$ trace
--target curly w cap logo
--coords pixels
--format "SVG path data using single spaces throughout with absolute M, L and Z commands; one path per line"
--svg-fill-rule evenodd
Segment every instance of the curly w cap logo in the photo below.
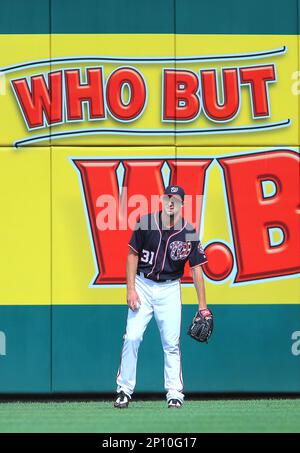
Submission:
M 170 252 L 171 259 L 175 261 L 179 260 L 183 260 L 187 258 L 190 253 L 191 249 L 191 242 L 174 241 L 170 244 L 171 254 Z
M 174 193 L 178 192 L 178 188 L 176 187 L 172 187 L 171 190 L 172 193 Z

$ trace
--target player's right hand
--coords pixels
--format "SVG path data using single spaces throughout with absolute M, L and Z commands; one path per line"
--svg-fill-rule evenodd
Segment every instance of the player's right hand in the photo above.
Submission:
M 127 303 L 130 309 L 134 311 L 139 308 L 139 306 L 141 303 L 138 295 L 135 289 L 131 289 L 127 290 Z

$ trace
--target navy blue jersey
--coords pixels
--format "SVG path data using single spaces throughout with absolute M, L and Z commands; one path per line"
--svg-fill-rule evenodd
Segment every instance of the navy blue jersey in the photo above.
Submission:
M 186 221 L 181 217 L 174 227 L 167 229 L 163 228 L 160 211 L 142 216 L 136 225 L 128 245 L 138 254 L 138 271 L 144 273 L 147 277 L 157 281 L 161 281 L 179 278 L 183 275 L 185 263 L 188 261 L 191 268 L 201 265 L 207 262 L 207 258 L 197 237 L 195 229 Z

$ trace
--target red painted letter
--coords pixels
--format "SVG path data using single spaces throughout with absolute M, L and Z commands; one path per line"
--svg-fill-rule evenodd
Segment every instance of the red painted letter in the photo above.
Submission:
M 268 91 L 267 82 L 271 82 L 275 81 L 275 70 L 274 65 L 267 65 L 263 66 L 249 67 L 244 68 L 240 68 L 241 83 L 250 83 L 250 94 L 252 99 L 253 111 L 253 117 L 265 117 L 270 115 L 268 101 Z
M 161 170 L 165 160 L 161 159 L 131 159 L 120 161 L 98 159 L 84 160 L 75 159 L 74 162 L 79 170 L 81 177 L 92 235 L 95 255 L 99 271 L 93 284 L 126 284 L 125 267 L 128 250 L 128 242 L 132 233 L 131 226 L 126 224 L 126 222 L 131 216 L 133 221 L 132 228 L 134 228 L 137 219 L 136 214 L 139 197 L 146 201 L 146 205 L 141 208 L 140 216 L 158 209 L 153 207 L 151 196 L 158 197 L 163 194 L 164 186 Z M 192 195 L 198 195 L 198 191 L 202 192 L 204 173 L 211 159 L 206 159 L 199 162 L 194 159 L 181 161 L 178 166 L 178 161 L 167 161 L 172 172 L 171 185 L 176 180 L 185 187 L 186 193 Z M 100 229 L 97 220 L 101 214 L 103 204 L 99 204 L 99 197 L 105 196 L 109 204 L 116 208 L 117 222 L 112 222 L 113 228 Z M 119 190 L 117 174 L 119 165 L 123 166 L 124 178 L 121 197 Z M 195 219 L 186 217 L 199 227 L 200 218 Z M 191 281 L 190 273 L 186 273 L 185 281 Z M 126 228 L 122 228 L 124 219 Z
M 87 78 L 88 82 L 85 84 L 80 84 L 80 72 L 78 69 L 66 70 L 65 72 L 67 107 L 67 112 L 68 120 L 83 120 L 83 116 L 82 101 L 88 101 L 89 103 L 90 118 L 94 119 L 98 118 L 100 119 L 105 117 L 103 94 L 103 83 L 102 68 L 89 69 L 87 71 Z
M 164 70 L 164 75 L 163 114 L 163 120 L 171 120 L 189 121 L 195 118 L 198 114 L 200 107 L 199 99 L 197 93 L 199 85 L 198 77 L 194 72 L 185 70 L 170 70 Z
M 220 105 L 217 93 L 217 78 L 215 69 L 200 71 L 201 77 L 203 108 L 209 118 L 215 121 L 227 121 L 233 119 L 238 112 L 240 100 L 239 95 L 239 89 L 237 69 L 233 68 L 222 70 L 223 90 L 223 103 Z
M 123 121 L 131 121 L 137 118 L 141 113 L 145 105 L 146 99 L 146 86 L 143 78 L 139 72 L 132 68 L 121 68 L 114 71 L 110 76 L 107 83 L 106 96 L 108 107 L 112 115 L 117 119 Z M 130 89 L 130 97 L 128 103 L 125 104 L 122 98 L 122 92 L 124 85 L 128 85 Z
M 22 109 L 28 128 L 44 127 L 44 114 L 46 117 L 48 125 L 57 123 L 62 121 L 62 72 L 60 71 L 49 73 L 48 81 L 49 89 L 46 83 L 43 75 L 31 76 L 31 93 L 25 78 L 12 81 L 13 87 Z
M 233 236 L 238 270 L 235 281 L 239 282 L 294 274 L 300 271 L 299 256 L 300 245 L 299 238 L 299 155 L 295 152 L 288 150 L 276 150 L 276 151 L 219 159 L 220 164 L 224 170 Z M 283 241 L 278 245 L 271 245 L 269 232 L 270 228 L 278 228 L 282 231 Z M 277 190 L 270 196 L 265 196 L 262 181 L 272 181 Z

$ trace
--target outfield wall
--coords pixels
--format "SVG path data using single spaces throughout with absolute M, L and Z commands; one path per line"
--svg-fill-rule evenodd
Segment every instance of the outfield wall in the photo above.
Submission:
M 182 281 L 182 326 L 181 345 L 185 392 L 300 392 L 300 263 L 299 218 L 300 78 L 299 1 L 253 1 L 242 9 L 238 1 L 154 0 L 147 2 L 113 0 L 104 6 L 100 2 L 15 0 L 13 10 L 2 4 L 0 19 L 0 207 L 0 393 L 114 392 L 126 319 L 125 265 L 130 228 L 117 222 L 116 230 L 100 231 L 98 221 L 104 210 L 98 197 L 107 193 L 120 209 L 122 220 L 138 215 L 137 206 L 126 206 L 128 197 L 143 194 L 149 202 L 152 195 L 159 195 L 168 183 L 179 183 L 193 199 L 193 211 L 183 213 L 198 229 L 208 261 L 203 267 L 207 303 L 215 315 L 215 330 L 208 345 L 196 344 L 185 334 L 198 304 L 188 268 Z M 136 391 L 163 392 L 163 356 L 157 326 L 152 319 L 140 349 Z

